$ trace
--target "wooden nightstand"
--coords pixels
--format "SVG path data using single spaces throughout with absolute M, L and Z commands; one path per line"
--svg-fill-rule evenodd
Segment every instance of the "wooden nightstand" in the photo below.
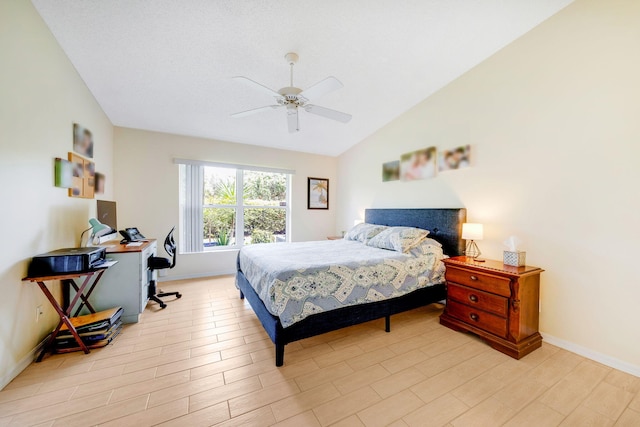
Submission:
M 539 315 L 539 285 L 540 275 L 544 270 L 532 266 L 514 267 L 505 265 L 499 261 L 476 262 L 471 258 L 461 256 L 443 260 L 446 266 L 447 300 L 445 309 L 440 318 L 440 323 L 455 330 L 471 332 L 481 337 L 494 348 L 512 357 L 519 359 L 541 346 L 542 338 L 538 331 Z

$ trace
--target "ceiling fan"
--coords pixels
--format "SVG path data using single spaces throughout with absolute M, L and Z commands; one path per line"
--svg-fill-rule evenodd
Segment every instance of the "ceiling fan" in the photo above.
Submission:
M 243 117 L 273 109 L 277 109 L 286 108 L 288 129 L 291 134 L 299 131 L 299 119 L 298 115 L 299 109 L 303 109 L 307 112 L 327 118 L 345 123 L 350 122 L 352 115 L 331 109 L 311 104 L 309 102 L 328 93 L 343 87 L 343 85 L 339 80 L 332 76 L 328 77 L 305 90 L 293 86 L 293 67 L 299 56 L 295 53 L 288 53 L 284 56 L 290 66 L 290 86 L 284 87 L 277 91 L 271 89 L 246 77 L 242 76 L 232 77 L 237 80 L 241 81 L 274 97 L 277 104 L 270 105 L 232 114 L 231 116 L 235 118 Z

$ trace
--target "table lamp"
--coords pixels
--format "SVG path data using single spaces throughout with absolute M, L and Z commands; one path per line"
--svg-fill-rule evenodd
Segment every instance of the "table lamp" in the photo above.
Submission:
M 472 258 L 476 261 L 483 262 L 481 261 L 485 261 L 477 258 L 481 255 L 481 252 L 475 241 L 483 239 L 483 225 L 478 223 L 463 223 L 462 230 L 462 239 L 467 240 L 465 255 Z
M 81 236 L 81 240 L 80 244 L 82 245 L 82 240 L 84 235 L 87 231 L 92 230 L 92 232 L 88 240 L 87 244 L 95 238 L 100 237 L 104 235 L 109 234 L 111 230 L 110 226 L 103 224 L 95 218 L 91 218 L 89 221 L 90 227 L 82 232 Z

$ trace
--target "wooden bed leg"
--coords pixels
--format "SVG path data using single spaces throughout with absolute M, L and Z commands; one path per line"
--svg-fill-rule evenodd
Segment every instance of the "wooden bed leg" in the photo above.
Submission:
M 386 316 L 385 319 L 385 332 L 390 332 L 390 316 Z
M 284 347 L 286 346 L 277 344 L 275 345 L 276 355 L 276 366 L 279 367 L 283 366 L 284 358 Z
M 240 295 L 240 299 L 243 300 L 244 300 L 245 297 L 242 291 L 239 291 Z

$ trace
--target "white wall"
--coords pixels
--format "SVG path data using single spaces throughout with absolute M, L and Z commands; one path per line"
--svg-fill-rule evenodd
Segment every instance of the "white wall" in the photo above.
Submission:
M 291 237 L 293 241 L 320 240 L 335 233 L 335 203 L 337 199 L 336 158 L 248 145 L 117 127 L 114 134 L 116 163 L 115 168 L 119 228 L 138 226 L 147 237 L 155 237 L 162 240 L 171 227 L 178 224 L 178 166 L 173 163 L 173 158 L 180 158 L 288 169 L 297 171 L 292 178 L 292 200 Z M 181 278 L 235 272 L 236 250 L 226 251 L 179 255 L 176 267 L 168 272 L 168 278 Z M 321 177 L 330 179 L 329 210 L 308 210 L 306 204 L 308 177 Z M 163 250 L 159 249 L 160 255 L 165 255 Z
M 486 257 L 502 259 L 502 241 L 512 233 L 524 239 L 528 263 L 546 269 L 542 276 L 541 329 L 548 340 L 640 376 L 640 346 L 638 342 L 640 287 L 636 264 L 640 232 L 636 225 L 640 203 L 638 158 L 640 154 L 640 2 L 633 0 L 579 0 L 339 157 L 338 175 L 340 183 L 338 227 L 346 227 L 368 207 L 467 207 L 469 221 L 485 223 L 485 239 L 479 244 Z M 475 165 L 468 169 L 443 173 L 433 180 L 381 183 L 381 163 L 399 158 L 402 153 L 434 145 L 443 150 L 470 143 L 475 153 Z
M 3 244 L 0 248 L 0 371 L 0 389 L 32 361 L 32 350 L 57 325 L 58 317 L 36 284 L 20 281 L 26 274 L 29 260 L 34 255 L 55 249 L 76 246 L 81 232 L 88 227 L 88 219 L 95 215 L 96 203 L 94 199 L 73 199 L 67 196 L 67 190 L 54 187 L 54 157 L 66 158 L 72 147 L 72 123 L 78 122 L 92 131 L 95 145 L 94 156 L 97 170 L 104 173 L 107 177 L 105 198 L 113 198 L 113 127 L 29 1 L 1 1 L 0 6 L 0 56 L 2 60 L 2 73 L 0 79 L 0 197 L 2 204 L 0 211 Z M 35 309 L 41 304 L 46 313 L 39 323 L 35 322 Z M 49 287 L 55 295 L 60 295 L 60 283 L 50 283 Z

